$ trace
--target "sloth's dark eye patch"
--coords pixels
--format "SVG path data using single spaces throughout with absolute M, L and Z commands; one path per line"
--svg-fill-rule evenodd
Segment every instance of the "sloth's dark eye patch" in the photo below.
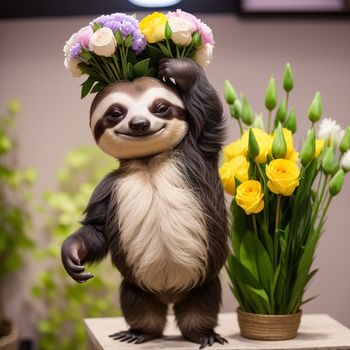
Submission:
M 112 122 L 118 122 L 125 117 L 126 113 L 126 111 L 122 108 L 118 107 L 114 107 L 108 111 L 105 115 L 106 119 L 107 119 Z
M 175 118 L 179 119 L 184 120 L 186 115 L 186 111 L 182 108 L 179 106 L 174 105 L 168 101 L 167 101 L 163 99 L 159 99 L 154 101 L 153 102 L 149 108 L 149 111 L 157 117 L 165 119 L 171 119 Z
M 160 114 L 167 113 L 169 110 L 169 106 L 167 106 L 167 105 L 163 103 L 160 103 L 155 106 L 155 113 Z
M 98 143 L 98 141 L 106 129 L 112 128 L 122 121 L 125 117 L 127 114 L 127 109 L 119 104 L 116 104 L 111 106 L 103 116 L 103 117 L 98 120 L 95 126 L 93 131 L 95 139 Z

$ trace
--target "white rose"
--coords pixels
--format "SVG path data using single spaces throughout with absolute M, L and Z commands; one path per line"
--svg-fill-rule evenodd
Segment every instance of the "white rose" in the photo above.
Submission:
M 340 162 L 340 166 L 342 167 L 344 171 L 349 172 L 350 170 L 350 149 L 343 154 L 343 155 Z
M 214 46 L 208 43 L 196 51 L 194 57 L 194 61 L 200 65 L 200 66 L 205 67 L 209 64 L 213 57 L 213 50 Z
M 64 53 L 65 57 L 68 57 L 70 51 L 72 47 L 76 42 L 76 33 L 73 33 L 66 43 L 64 47 L 63 48 Z
M 116 46 L 116 41 L 113 32 L 110 28 L 101 28 L 92 34 L 92 35 L 89 42 L 89 46 L 90 50 L 100 56 L 108 57 L 112 56 L 115 52 Z
M 174 43 L 183 46 L 189 46 L 192 40 L 193 24 L 188 20 L 184 18 L 178 17 L 172 17 L 167 20 L 172 31 L 172 35 L 171 38 Z
M 73 77 L 79 77 L 83 74 L 82 73 L 78 65 L 80 62 L 78 59 L 66 57 L 64 63 L 64 64 L 66 68 Z

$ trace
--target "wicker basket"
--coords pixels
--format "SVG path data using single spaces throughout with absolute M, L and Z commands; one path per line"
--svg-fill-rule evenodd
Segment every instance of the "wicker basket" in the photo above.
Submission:
M 251 339 L 260 340 L 287 340 L 296 337 L 300 323 L 302 312 L 302 310 L 295 314 L 283 315 L 269 315 L 248 313 L 237 309 L 237 313 L 241 336 Z

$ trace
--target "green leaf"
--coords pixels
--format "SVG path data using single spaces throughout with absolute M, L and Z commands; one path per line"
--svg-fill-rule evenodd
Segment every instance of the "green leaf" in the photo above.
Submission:
M 165 57 L 171 58 L 172 56 L 172 54 L 166 46 L 161 43 L 157 43 L 158 46 L 162 52 Z
M 81 92 L 81 99 L 88 95 L 92 87 L 95 82 L 95 80 L 92 76 L 88 77 L 86 81 L 81 84 L 82 87 Z
M 141 61 L 140 61 L 133 66 L 133 69 L 135 77 L 141 77 L 146 75 L 147 74 L 150 62 L 150 58 L 148 58 Z
M 127 79 L 129 80 L 133 80 L 134 78 L 134 70 L 132 65 L 129 61 L 127 65 Z
M 163 53 L 162 50 L 155 46 L 151 44 L 149 44 L 148 43 L 147 48 L 149 52 L 149 56 L 150 56 L 152 60 L 153 58 L 157 61 L 163 57 Z
M 247 232 L 244 237 L 242 242 L 240 255 L 242 264 L 250 270 L 255 278 L 259 281 L 266 291 L 270 290 L 271 285 L 274 275 L 272 265 L 268 254 L 263 245 L 257 236 L 250 232 Z M 249 260 L 249 263 L 246 261 Z
M 237 257 L 239 258 L 240 246 L 246 231 L 248 230 L 248 218 L 241 207 L 239 207 L 234 199 L 233 198 L 231 205 L 231 211 L 233 219 L 231 238 L 232 246 L 234 252 Z
M 97 82 L 93 87 L 90 92 L 90 93 L 94 93 L 98 92 L 103 89 L 106 85 L 106 84 L 101 82 Z

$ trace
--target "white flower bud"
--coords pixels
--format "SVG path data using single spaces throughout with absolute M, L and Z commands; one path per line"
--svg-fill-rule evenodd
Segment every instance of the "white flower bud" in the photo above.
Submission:
M 350 171 L 350 149 L 343 154 L 343 155 L 340 161 L 340 165 L 346 173 Z
M 83 74 L 78 66 L 78 65 L 80 62 L 78 59 L 66 57 L 64 63 L 65 66 L 69 73 L 74 77 L 79 77 Z
M 205 67 L 209 64 L 213 57 L 213 50 L 214 46 L 210 44 L 206 44 L 201 48 L 196 51 L 194 57 L 194 61 L 200 65 L 200 66 Z
M 89 42 L 89 46 L 90 50 L 100 56 L 108 57 L 112 56 L 115 52 L 116 48 L 116 41 L 113 32 L 110 28 L 101 28 L 92 34 L 92 35 Z
M 188 20 L 184 18 L 178 17 L 172 17 L 168 19 L 168 22 L 172 32 L 171 38 L 174 43 L 178 45 L 185 46 L 191 45 L 190 44 L 192 40 L 193 24 Z

